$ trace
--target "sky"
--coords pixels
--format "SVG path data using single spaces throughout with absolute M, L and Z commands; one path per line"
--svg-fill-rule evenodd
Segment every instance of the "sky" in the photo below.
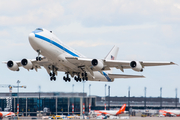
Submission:
M 11 60 L 16 61 L 20 61 L 24 58 L 29 59 L 35 59 L 37 54 L 30 45 L 28 39 L 28 35 L 36 28 L 41 27 L 51 31 L 62 41 L 84 55 L 90 58 L 103 59 L 115 44 L 119 47 L 118 60 L 155 61 L 172 61 L 179 65 L 155 67 L 146 67 L 143 72 L 137 72 L 130 69 L 125 71 L 124 74 L 143 75 L 147 78 L 125 79 L 117 79 L 113 82 L 85 82 L 85 92 L 89 93 L 89 84 L 91 84 L 90 93 L 92 95 L 105 96 L 105 84 L 111 87 L 110 96 L 128 96 L 128 87 L 131 87 L 131 96 L 135 96 L 137 97 L 144 96 L 144 87 L 147 87 L 147 97 L 156 97 L 160 96 L 160 87 L 162 87 L 162 97 L 175 97 L 175 89 L 178 88 L 178 98 L 180 95 L 180 66 L 180 39 L 180 1 L 176 0 L 97 0 L 52 0 L 54 1 L 48 0 L 7 0 L 9 1 L 0 0 L 0 56 L 0 62 Z M 67 83 L 62 79 L 65 74 L 63 72 L 59 72 L 56 81 L 51 82 L 49 76 L 44 68 L 37 71 L 28 71 L 21 67 L 19 72 L 10 71 L 5 64 L 1 63 L 0 66 L 0 85 L 8 84 L 17 85 L 17 80 L 21 80 L 20 85 L 27 85 L 26 89 L 22 88 L 19 92 L 38 92 L 41 85 L 41 92 L 72 92 L 72 86 L 74 83 L 74 92 L 83 92 L 83 83 L 75 82 L 74 79 Z M 8 92 L 8 88 L 0 88 L 0 92 Z M 112 72 L 122 74 L 121 70 L 115 70 Z M 13 89 L 13 93 L 18 90 Z

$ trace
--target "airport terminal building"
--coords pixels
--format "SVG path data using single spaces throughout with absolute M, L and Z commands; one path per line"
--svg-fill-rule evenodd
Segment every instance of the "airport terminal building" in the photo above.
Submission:
M 22 93 L 23 92 L 19 93 L 19 95 L 16 93 L 0 93 L 0 106 L 3 112 L 6 108 L 10 108 L 12 112 L 17 112 L 17 104 L 19 100 L 19 114 L 23 114 L 25 116 L 32 115 L 30 116 L 35 116 L 37 115 L 37 111 L 43 111 L 45 108 L 48 109 L 47 114 L 56 115 L 63 114 L 67 115 L 68 114 L 72 114 L 72 104 L 74 104 L 74 113 L 77 114 L 82 114 L 83 112 L 83 100 L 85 104 L 85 113 L 88 114 L 89 110 L 89 104 L 91 104 L 91 110 L 103 110 L 105 106 L 105 102 L 106 104 L 106 109 L 120 108 L 123 104 L 127 104 L 126 110 L 129 110 L 129 108 L 136 109 L 153 109 L 174 108 L 180 108 L 179 98 L 172 98 L 150 97 L 125 97 L 127 96 L 121 97 L 113 97 L 105 96 L 107 97 L 93 96 L 87 96 L 87 93 L 82 93 L 72 92 L 68 93 L 62 92 L 28 92 Z

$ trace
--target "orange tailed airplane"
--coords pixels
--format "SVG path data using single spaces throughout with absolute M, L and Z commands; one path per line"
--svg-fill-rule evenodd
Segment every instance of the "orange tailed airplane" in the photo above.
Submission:
M 0 118 L 2 119 L 4 117 L 8 117 L 15 116 L 15 113 L 11 112 L 5 112 L 1 111 L 0 114 Z
M 90 114 L 94 114 L 98 116 L 99 115 L 113 116 L 114 116 L 125 113 L 126 104 L 122 104 L 124 105 L 118 110 L 95 110 L 90 112 Z

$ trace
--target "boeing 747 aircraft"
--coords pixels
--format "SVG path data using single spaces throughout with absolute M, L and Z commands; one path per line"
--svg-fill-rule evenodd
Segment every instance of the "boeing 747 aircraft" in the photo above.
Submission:
M 38 28 L 29 34 L 29 41 L 32 47 L 38 54 L 38 56 L 34 59 L 27 59 L 25 58 L 20 61 L 14 61 L 10 60 L 4 63 L 6 63 L 8 68 L 13 71 L 19 71 L 19 67 L 23 67 L 28 70 L 36 70 L 36 71 L 42 67 L 44 67 L 49 75 L 50 75 L 50 80 L 56 80 L 57 72 L 61 71 L 65 72 L 66 76 L 62 77 L 66 82 L 71 80 L 69 76 L 74 77 L 74 78 L 77 82 L 83 80 L 98 81 L 113 82 L 115 78 L 142 78 L 145 76 L 139 75 L 134 75 L 116 74 L 112 74 L 112 68 L 116 68 L 122 70 L 120 71 L 124 72 L 124 69 L 131 69 L 135 71 L 142 72 L 144 67 L 146 66 L 150 66 L 171 65 L 175 63 L 171 62 L 158 62 L 136 61 L 126 61 L 116 60 L 119 48 L 116 46 L 114 46 L 107 56 L 103 59 L 92 59 L 88 58 L 76 51 L 71 48 L 58 39 L 52 32 L 42 28 Z

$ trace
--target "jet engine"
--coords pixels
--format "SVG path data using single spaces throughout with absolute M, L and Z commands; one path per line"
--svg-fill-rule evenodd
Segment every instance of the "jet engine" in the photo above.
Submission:
M 103 61 L 101 60 L 93 59 L 91 62 L 91 63 L 93 67 L 93 69 L 99 71 L 97 70 L 102 70 L 104 67 Z
M 10 61 L 7 62 L 7 66 L 10 70 L 15 71 L 19 71 L 19 68 L 16 62 L 10 60 Z
M 28 70 L 33 68 L 33 65 L 31 61 L 27 59 L 22 59 L 21 62 L 22 66 L 26 69 L 28 69 Z
M 143 68 L 141 64 L 139 63 L 141 62 L 136 61 L 132 61 L 130 64 L 131 68 L 135 71 L 142 72 L 143 70 Z

